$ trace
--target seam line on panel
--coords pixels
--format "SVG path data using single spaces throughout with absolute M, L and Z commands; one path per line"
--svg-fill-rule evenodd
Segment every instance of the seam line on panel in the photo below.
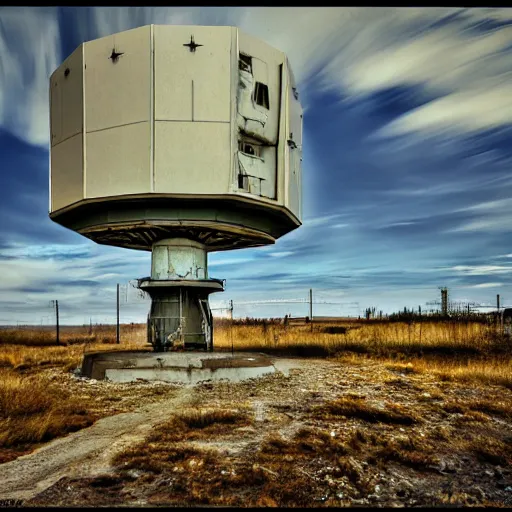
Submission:
M 152 23 L 150 26 L 150 191 L 155 192 L 155 157 L 154 153 L 155 143 L 155 128 L 154 124 L 155 120 L 155 77 L 154 54 L 154 26 Z
M 54 144 L 50 147 L 56 147 L 61 144 L 78 135 L 84 134 L 83 133 L 83 131 L 79 131 L 69 136 L 55 144 Z M 82 120 L 82 124 L 83 125 L 83 122 Z M 82 128 L 84 127 L 82 126 Z
M 229 176 L 228 191 L 232 191 L 235 190 L 235 183 L 237 182 L 236 163 L 236 157 L 234 141 L 235 137 L 238 139 L 238 129 L 236 121 L 237 109 L 238 87 L 239 76 L 238 67 L 238 44 L 238 28 L 232 28 L 230 44 L 230 115 L 229 117 L 231 126 L 229 131 L 230 141 L 230 171 Z M 233 95 L 235 95 L 236 100 L 235 109 L 233 109 Z M 235 45 L 235 52 L 236 60 L 234 63 L 233 49 L 233 45 Z M 234 92 L 233 90 L 233 83 L 235 80 L 236 75 L 236 84 Z
M 109 130 L 115 128 L 122 127 L 139 124 L 144 123 L 149 121 L 146 120 L 141 120 L 143 121 L 138 121 L 134 122 L 115 125 L 109 127 L 92 130 L 87 131 L 87 133 L 94 133 Z
M 83 66 L 82 71 L 83 76 L 82 79 L 82 162 L 83 194 L 83 198 L 87 198 L 86 177 L 86 92 L 85 88 L 86 82 L 86 62 L 85 45 L 86 44 L 82 43 L 82 62 Z
M 227 121 L 207 120 L 189 120 L 175 119 L 177 120 L 169 119 L 155 119 L 155 121 L 160 122 L 183 122 L 188 123 L 192 122 L 201 123 L 211 123 L 224 124 L 228 124 L 231 122 Z
M 192 80 L 191 85 L 191 98 L 192 102 L 191 106 L 192 110 L 192 121 L 194 121 L 194 80 Z
M 49 104 L 49 142 L 48 159 L 49 179 L 48 177 L 49 191 L 49 213 L 52 212 L 52 168 L 51 163 L 52 141 L 52 117 L 51 113 L 52 109 L 52 101 L 51 97 L 52 91 L 51 82 L 51 78 L 50 76 L 49 85 L 49 99 L 48 97 Z

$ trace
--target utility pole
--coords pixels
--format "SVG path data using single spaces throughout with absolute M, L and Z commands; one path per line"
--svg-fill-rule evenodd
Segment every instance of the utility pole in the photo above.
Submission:
M 448 315 L 448 290 L 446 287 L 442 287 L 444 288 L 441 288 L 441 301 L 442 313 L 443 317 Z
M 311 331 L 313 331 L 313 300 L 312 289 L 310 289 L 309 292 L 309 315 L 311 327 Z
M 56 343 L 59 344 L 59 311 L 58 300 L 55 300 L 56 316 Z
M 233 300 L 230 300 L 230 318 L 232 322 L 233 320 L 233 311 L 234 307 L 233 304 Z
M 119 282 L 117 285 L 117 313 L 116 332 L 116 343 L 119 344 L 120 342 L 120 332 L 119 317 L 120 299 L 120 295 Z
M 500 306 L 500 296 L 501 295 L 497 294 L 497 308 L 499 312 Z

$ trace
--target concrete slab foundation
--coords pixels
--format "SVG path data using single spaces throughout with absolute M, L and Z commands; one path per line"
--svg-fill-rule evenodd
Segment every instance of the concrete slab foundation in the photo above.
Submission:
M 257 353 L 214 353 L 201 351 L 173 352 L 156 353 L 152 351 L 114 351 L 112 352 L 100 352 L 85 354 L 81 371 L 82 376 L 99 380 L 107 380 L 115 382 L 131 382 L 139 380 L 175 382 L 193 385 L 203 381 L 212 381 L 225 380 L 236 382 L 273 373 L 277 370 L 268 356 Z

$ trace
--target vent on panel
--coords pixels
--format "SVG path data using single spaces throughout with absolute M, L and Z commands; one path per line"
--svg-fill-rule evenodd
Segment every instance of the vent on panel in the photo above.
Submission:
M 252 140 L 240 139 L 238 142 L 238 166 L 239 170 L 238 177 L 238 188 L 246 192 L 257 195 L 262 196 L 262 191 L 263 184 L 266 180 L 265 175 L 265 160 L 263 157 L 265 147 Z
M 260 82 L 256 82 L 254 92 L 254 101 L 259 105 L 266 109 L 269 109 L 269 93 L 267 85 Z
M 258 145 L 249 143 L 245 141 L 241 140 L 240 140 L 238 144 L 238 149 L 243 153 L 260 158 L 261 158 L 261 147 Z
M 247 175 L 240 172 L 238 175 L 238 188 L 241 189 L 245 191 L 249 191 L 248 177 Z

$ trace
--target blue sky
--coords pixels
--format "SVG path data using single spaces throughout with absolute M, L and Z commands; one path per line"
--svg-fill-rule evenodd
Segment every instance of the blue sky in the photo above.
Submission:
M 341 304 L 315 304 L 316 315 L 355 314 L 371 305 L 386 312 L 422 305 L 439 297 L 439 286 L 448 286 L 451 299 L 494 304 L 498 292 L 504 304 L 512 304 L 512 10 L 487 8 L 197 8 L 134 7 L 110 8 L 0 7 L 0 308 L 0 323 L 48 322 L 52 315 L 49 300 L 59 299 L 63 323 L 115 321 L 115 286 L 150 274 L 150 253 L 100 246 L 56 224 L 48 219 L 48 80 L 53 71 L 81 42 L 150 23 L 173 24 L 235 25 L 287 53 L 297 78 L 304 108 L 303 226 L 267 247 L 211 254 L 209 275 L 227 279 L 226 292 L 211 296 L 212 307 L 221 307 L 233 298 L 236 316 L 271 316 L 308 313 L 305 304 L 243 305 L 242 301 L 306 298 L 311 287 L 317 301 Z M 122 321 L 144 321 L 149 303 L 138 300 L 132 288 L 121 310 Z

